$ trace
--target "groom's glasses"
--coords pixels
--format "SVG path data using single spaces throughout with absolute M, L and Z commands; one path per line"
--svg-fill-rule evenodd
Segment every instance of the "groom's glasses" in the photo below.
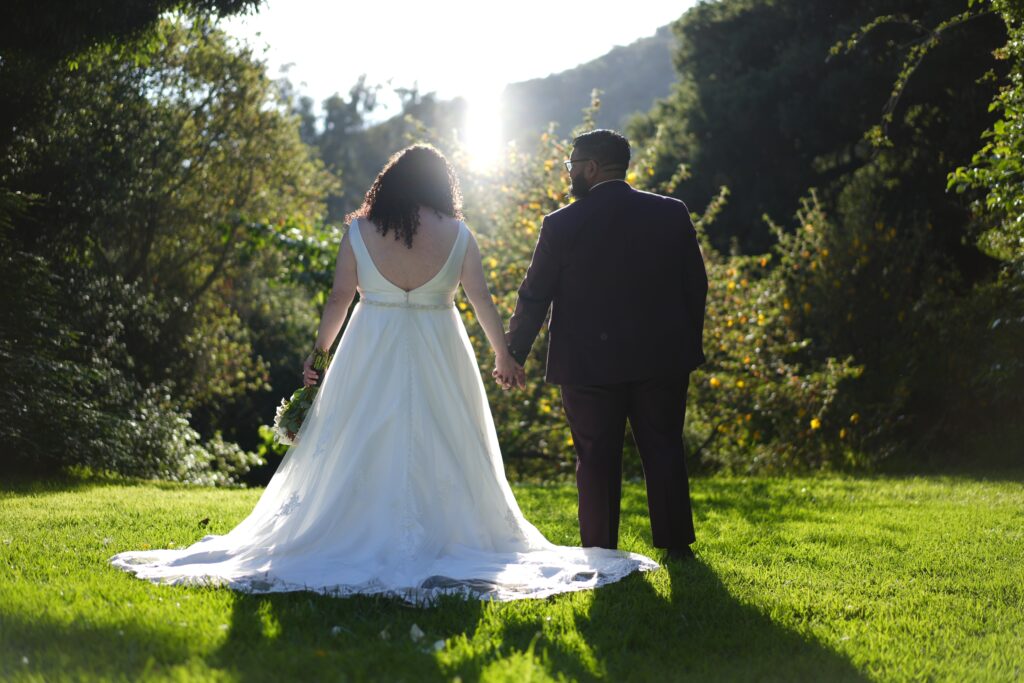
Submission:
M 574 164 L 592 160 L 590 159 L 570 159 L 563 162 L 567 171 L 570 173 Z

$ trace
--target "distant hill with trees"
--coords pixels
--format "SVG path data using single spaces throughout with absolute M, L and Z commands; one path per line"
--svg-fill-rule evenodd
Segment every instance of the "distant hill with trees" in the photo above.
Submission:
M 402 111 L 384 121 L 372 122 L 379 106 L 378 95 L 384 86 L 368 83 L 363 76 L 345 95 L 337 94 L 319 103 L 301 93 L 285 78 L 280 82 L 284 96 L 301 121 L 301 136 L 317 153 L 329 171 L 341 180 L 341 187 L 327 198 L 327 222 L 339 223 L 361 204 L 364 194 L 390 155 L 413 140 L 429 139 L 450 155 L 458 155 L 458 144 L 441 133 L 466 128 L 466 99 L 439 99 L 434 92 L 422 93 L 416 88 L 396 88 Z M 503 93 L 503 128 L 505 141 L 514 140 L 524 149 L 532 149 L 543 132 L 554 122 L 560 135 L 566 135 L 580 122 L 582 110 L 590 106 L 594 89 L 602 90 L 600 109 L 595 114 L 596 126 L 624 129 L 629 118 L 649 112 L 658 100 L 668 96 L 677 77 L 672 58 L 677 43 L 670 26 L 664 26 L 651 36 L 615 48 L 599 58 L 549 76 L 508 85 Z
M 595 121 L 598 126 L 622 129 L 631 114 L 648 111 L 656 99 L 667 96 L 677 77 L 672 58 L 675 47 L 675 38 L 669 26 L 663 26 L 653 35 L 613 49 L 603 56 L 570 69 L 544 77 L 508 85 L 503 93 L 503 129 L 506 140 L 515 140 L 521 144 L 531 144 L 550 122 L 558 123 L 558 131 L 564 135 L 579 122 L 581 110 L 590 104 L 594 88 L 602 90 L 601 105 Z

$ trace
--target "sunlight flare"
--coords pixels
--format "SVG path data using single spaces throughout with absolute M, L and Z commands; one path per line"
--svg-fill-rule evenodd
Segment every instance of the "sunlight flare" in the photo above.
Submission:
M 488 171 L 496 167 L 502 159 L 504 149 L 501 110 L 501 90 L 499 86 L 479 89 L 467 95 L 467 121 L 463 143 L 470 167 L 477 171 Z

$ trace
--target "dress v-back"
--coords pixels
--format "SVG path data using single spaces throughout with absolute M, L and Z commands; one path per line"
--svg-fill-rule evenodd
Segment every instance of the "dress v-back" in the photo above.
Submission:
M 356 256 L 358 288 L 362 300 L 366 301 L 366 294 L 370 293 L 371 301 L 392 301 L 396 294 L 401 295 L 397 300 L 401 303 L 408 303 L 414 306 L 439 306 L 443 307 L 452 305 L 453 297 L 460 280 L 462 266 L 468 241 L 468 229 L 463 222 L 459 222 L 457 234 L 446 260 L 434 276 L 424 283 L 410 290 L 406 290 L 393 283 L 381 273 L 367 247 L 362 235 L 363 223 L 356 219 L 350 229 L 352 247 Z
M 392 594 L 417 603 L 450 592 L 494 600 L 533 598 L 595 587 L 618 580 L 633 571 L 654 569 L 659 565 L 643 555 L 613 550 L 553 545 L 523 516 L 505 477 L 498 441 L 475 355 L 453 297 L 459 281 L 470 233 L 463 222 L 445 263 L 429 281 L 407 292 L 380 274 L 354 220 L 349 232 L 356 263 L 359 299 L 299 435 L 251 513 L 226 535 L 208 535 L 188 548 L 122 552 L 110 559 L 115 566 L 157 583 L 225 585 L 245 592 L 317 591 L 335 595 Z

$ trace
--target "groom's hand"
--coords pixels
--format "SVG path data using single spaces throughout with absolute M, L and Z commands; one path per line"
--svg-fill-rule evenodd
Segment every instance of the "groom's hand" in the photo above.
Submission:
M 525 367 L 517 365 L 513 380 L 513 384 L 516 388 L 523 389 L 526 387 L 526 378 Z
M 497 367 L 492 371 L 492 375 L 502 388 L 506 391 L 513 388 L 522 389 L 526 387 L 526 376 L 525 369 L 521 366 L 513 362 L 513 366 L 510 371 L 504 373 Z
M 495 367 L 492 372 L 492 376 L 501 387 L 506 391 L 515 386 L 520 386 L 517 381 L 517 377 L 521 374 L 525 377 L 522 367 L 512 358 L 510 354 L 503 354 L 495 358 Z

